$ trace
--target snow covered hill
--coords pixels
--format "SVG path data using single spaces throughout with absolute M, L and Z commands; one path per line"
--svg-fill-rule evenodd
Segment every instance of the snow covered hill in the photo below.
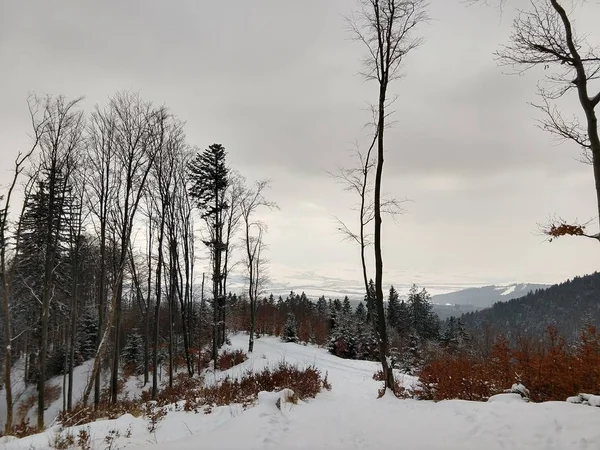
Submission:
M 212 449 L 216 450 L 313 449 L 332 449 L 336 450 L 402 448 L 414 450 L 437 449 L 453 450 L 518 448 L 526 450 L 539 449 L 596 449 L 600 440 L 600 408 L 556 402 L 539 404 L 525 403 L 517 396 L 510 394 L 493 397 L 490 402 L 446 401 L 435 403 L 427 401 L 399 400 L 390 395 L 377 399 L 377 391 L 381 383 L 374 381 L 371 376 L 379 368 L 377 363 L 339 359 L 316 347 L 282 343 L 276 338 L 264 337 L 256 341 L 254 354 L 248 361 L 225 372 L 215 374 L 219 378 L 227 375 L 240 376 L 247 370 L 278 364 L 281 360 L 300 365 L 314 365 L 327 374 L 333 390 L 320 393 L 315 399 L 295 405 L 285 403 L 280 409 L 275 406 L 279 394 L 262 394 L 257 405 L 245 411 L 235 405 L 215 408 L 211 414 L 171 412 L 160 422 L 155 433 L 148 432 L 146 419 L 124 416 L 116 420 L 97 422 L 89 425 L 94 450 L 108 448 L 106 437 L 113 436 L 111 448 L 174 450 Z M 41 434 L 18 440 L 0 439 L 0 447 L 4 450 L 31 449 L 48 449 L 59 428 L 54 427 Z M 232 338 L 233 348 L 246 348 L 248 336 L 238 335 Z M 406 376 L 403 381 L 408 386 L 416 381 Z
M 529 292 L 538 289 L 546 289 L 550 285 L 526 283 L 515 283 L 517 284 L 500 285 L 494 285 L 479 287 L 473 287 L 453 292 L 432 296 L 433 303 L 440 305 L 468 305 L 478 309 L 490 307 L 497 302 L 502 302 L 517 298 L 524 296 Z

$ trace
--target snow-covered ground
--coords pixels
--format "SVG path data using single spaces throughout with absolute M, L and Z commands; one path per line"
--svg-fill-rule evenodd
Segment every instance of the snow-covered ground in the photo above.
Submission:
M 89 425 L 95 450 L 109 447 L 104 438 L 112 433 L 122 436 L 114 441 L 112 448 L 180 450 L 213 449 L 217 450 L 290 449 L 382 449 L 386 448 L 463 450 L 474 449 L 545 449 L 600 449 L 600 408 L 557 402 L 535 404 L 523 402 L 518 395 L 508 394 L 494 397 L 487 403 L 460 401 L 431 402 L 410 400 L 399 400 L 390 395 L 377 399 L 377 391 L 381 384 L 371 379 L 378 367 L 376 363 L 339 359 L 316 347 L 282 343 L 275 338 L 263 337 L 255 342 L 255 351 L 249 360 L 227 372 L 232 376 L 241 375 L 246 369 L 274 365 L 282 360 L 301 365 L 315 365 L 328 376 L 333 388 L 318 395 L 316 399 L 294 405 L 287 404 L 281 410 L 274 406 L 277 395 L 262 395 L 257 405 L 245 411 L 235 405 L 216 408 L 209 415 L 180 412 L 172 412 L 160 422 L 156 431 L 150 434 L 145 419 L 124 416 L 117 420 L 97 422 Z M 58 431 L 56 426 L 42 434 L 19 440 L 0 442 L 0 449 L 46 449 Z M 245 348 L 247 337 L 240 335 L 232 337 L 233 348 Z M 406 385 L 415 381 L 406 377 Z

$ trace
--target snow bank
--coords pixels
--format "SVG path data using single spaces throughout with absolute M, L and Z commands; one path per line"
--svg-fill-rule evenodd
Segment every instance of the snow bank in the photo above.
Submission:
M 149 433 L 145 419 L 125 416 L 115 421 L 97 422 L 89 425 L 96 449 L 107 448 L 102 439 L 115 430 L 119 432 L 112 448 L 168 450 L 196 450 L 200 448 L 219 450 L 299 449 L 364 450 L 389 448 L 461 450 L 516 448 L 525 450 L 560 449 L 579 450 L 597 448 L 600 438 L 599 417 L 597 408 L 585 408 L 565 402 L 527 403 L 516 393 L 496 395 L 487 402 L 450 401 L 434 402 L 397 399 L 390 395 L 377 399 L 377 391 L 382 384 L 372 379 L 373 373 L 380 368 L 377 363 L 339 359 L 316 347 L 282 343 L 278 339 L 263 337 L 255 341 L 255 351 L 246 362 L 223 373 L 213 374 L 215 380 L 226 375 L 239 376 L 247 370 L 277 365 L 282 359 L 291 364 L 315 366 L 328 375 L 333 390 L 321 392 L 315 399 L 295 404 L 284 401 L 292 395 L 286 390 L 274 393 L 261 392 L 256 406 L 245 410 L 238 405 L 214 408 L 211 414 L 196 414 L 179 411 L 170 412 L 159 424 L 155 432 Z M 5 442 L 0 446 L 1 450 L 46 449 L 56 428 L 45 433 L 21 440 Z M 246 348 L 247 336 L 239 335 L 232 338 L 232 348 Z M 414 384 L 414 378 L 406 376 L 404 380 L 406 385 Z

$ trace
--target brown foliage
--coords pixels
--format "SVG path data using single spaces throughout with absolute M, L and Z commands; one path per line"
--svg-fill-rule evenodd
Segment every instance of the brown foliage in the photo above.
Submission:
M 319 370 L 312 366 L 302 369 L 282 362 L 276 369 L 266 368 L 259 372 L 247 372 L 241 379 L 226 378 L 217 384 L 203 388 L 199 392 L 195 402 L 186 402 L 186 410 L 197 410 L 198 406 L 220 406 L 237 403 L 247 406 L 255 401 L 260 391 L 277 391 L 287 388 L 291 389 L 301 399 L 313 398 L 323 389 L 331 388 L 326 376 L 323 378 Z
M 127 413 L 137 416 L 144 414 L 149 420 L 149 430 L 153 432 L 169 408 L 177 410 L 210 413 L 214 407 L 238 403 L 246 407 L 255 402 L 260 391 L 277 391 L 288 388 L 295 392 L 294 401 L 313 398 L 323 389 L 330 390 L 331 386 L 326 373 L 323 377 L 319 370 L 312 366 L 303 369 L 281 362 L 275 369 L 267 368 L 257 372 L 247 371 L 239 380 L 228 377 L 214 384 L 206 386 L 201 378 L 191 378 L 181 372 L 174 380 L 173 387 L 164 386 L 154 402 L 150 400 L 150 390 L 144 391 L 139 400 L 122 400 L 115 404 L 102 403 L 97 412 L 91 407 L 76 406 L 72 411 L 59 413 L 58 422 L 65 427 L 69 427 L 91 422 L 99 418 L 113 419 Z
M 245 352 L 241 350 L 230 350 L 226 349 L 218 358 L 217 367 L 221 370 L 227 370 L 231 368 L 236 365 L 240 364 L 247 360 L 248 358 Z
M 23 438 L 38 433 L 38 427 L 30 426 L 28 418 L 24 417 L 21 422 L 13 426 L 12 430 L 10 431 L 9 435 L 19 438 Z M 0 429 L 0 437 L 3 437 L 4 435 Z
M 585 236 L 585 225 L 576 224 L 569 224 L 564 221 L 565 220 L 561 220 L 557 223 L 552 223 L 542 231 L 548 236 L 550 241 L 559 237 L 566 236 Z
M 94 410 L 93 406 L 78 404 L 70 411 L 61 411 L 56 419 L 62 426 L 67 427 L 76 426 L 92 422 L 99 419 L 115 419 L 125 414 L 129 414 L 138 417 L 142 414 L 142 404 L 141 400 L 133 400 L 125 399 L 113 404 L 109 402 L 102 402 L 98 405 L 98 409 Z
M 549 327 L 546 334 L 546 341 L 544 345 L 535 345 L 526 340 L 520 340 L 515 348 L 511 348 L 507 340 L 502 337 L 496 341 L 488 358 L 484 358 L 466 354 L 451 355 L 443 354 L 428 363 L 420 374 L 421 385 L 417 393 L 420 398 L 433 400 L 454 399 L 476 400 L 485 401 L 491 396 L 503 392 L 515 383 L 521 383 L 529 389 L 531 400 L 539 402 L 552 400 L 563 401 L 568 397 L 583 392 L 600 393 L 600 333 L 592 326 L 582 333 L 578 345 L 574 348 L 569 348 L 554 328 Z

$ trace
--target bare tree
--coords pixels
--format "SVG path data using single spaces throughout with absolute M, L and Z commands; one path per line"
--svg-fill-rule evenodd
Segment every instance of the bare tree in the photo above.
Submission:
M 117 129 L 116 124 L 116 114 L 113 108 L 108 107 L 103 110 L 96 106 L 91 116 L 87 133 L 88 138 L 87 153 L 87 190 L 88 207 L 94 219 L 94 224 L 99 237 L 99 245 L 100 253 L 97 283 L 98 331 L 102 329 L 105 325 L 105 314 L 107 299 L 107 257 L 109 229 L 109 215 L 116 195 L 117 177 L 115 146 Z M 100 370 L 97 370 L 94 380 L 94 405 L 96 409 L 99 405 L 101 388 Z M 100 347 L 102 343 L 102 333 L 98 332 L 97 341 L 97 346 Z
M 584 161 L 592 165 L 594 175 L 598 214 L 600 218 L 600 141 L 596 111 L 596 107 L 600 101 L 600 89 L 592 91 L 591 82 L 600 78 L 600 47 L 591 45 L 588 41 L 585 34 L 576 32 L 571 16 L 573 12 L 566 12 L 564 0 L 532 0 L 530 10 L 520 11 L 514 22 L 509 44 L 503 47 L 496 53 L 497 59 L 501 65 L 513 67 L 519 74 L 537 67 L 543 67 L 547 73 L 544 82 L 538 84 L 538 92 L 541 102 L 533 105 L 544 114 L 538 125 L 560 139 L 573 142 L 582 149 Z M 543 230 L 551 239 L 565 235 L 585 236 L 600 241 L 600 233 L 589 234 L 585 229 L 585 224 L 570 224 L 563 220 L 554 220 Z M 567 119 L 556 105 L 555 101 L 572 93 L 576 93 L 584 118 L 584 123 L 576 117 Z
M 40 151 L 40 160 L 38 169 L 32 175 L 38 182 L 39 197 L 43 203 L 43 241 L 41 249 L 43 269 L 41 292 L 36 294 L 31 287 L 31 293 L 39 301 L 41 308 L 40 342 L 38 362 L 38 393 L 37 426 L 40 431 L 44 429 L 46 365 L 48 345 L 48 331 L 50 315 L 50 306 L 54 299 L 56 288 L 56 270 L 60 262 L 59 256 L 61 236 L 70 219 L 66 217 L 69 206 L 70 187 L 79 155 L 83 145 L 84 115 L 78 108 L 81 98 L 69 101 L 62 97 L 53 98 L 49 96 L 35 101 L 43 105 L 44 112 L 37 123 L 44 123 L 45 132 L 39 143 Z
M 427 19 L 425 0 L 359 0 L 362 9 L 349 18 L 348 23 L 354 38 L 366 47 L 363 76 L 368 80 L 377 80 L 379 91 L 376 112 L 377 134 L 377 158 L 374 188 L 374 240 L 376 307 L 377 313 L 379 349 L 386 388 L 393 389 L 394 384 L 392 370 L 388 362 L 388 342 L 385 322 L 383 284 L 383 265 L 381 235 L 382 217 L 382 186 L 384 155 L 384 141 L 390 96 L 388 90 L 390 83 L 400 76 L 400 66 L 406 54 L 419 45 L 422 40 L 414 35 L 415 28 Z
M 155 106 L 142 100 L 138 94 L 127 92 L 116 94 L 109 102 L 107 110 L 101 113 L 105 117 L 102 121 L 110 124 L 107 131 L 114 157 L 114 167 L 116 171 L 111 179 L 114 183 L 114 195 L 107 214 L 107 219 L 113 221 L 115 235 L 118 241 L 116 250 L 115 275 L 109 306 L 108 317 L 104 324 L 91 374 L 83 396 L 83 404 L 87 403 L 93 383 L 99 374 L 100 364 L 106 350 L 111 329 L 114 330 L 111 382 L 111 401 L 115 402 L 117 398 L 120 340 L 121 310 L 124 274 L 128 261 L 129 249 L 134 223 L 149 174 L 159 150 L 163 146 L 165 135 L 165 122 L 169 116 L 165 108 Z
M 373 189 L 371 176 L 375 165 L 373 154 L 373 150 L 377 142 L 377 133 L 375 133 L 366 152 L 361 151 L 358 143 L 353 154 L 357 164 L 348 168 L 339 166 L 335 172 L 329 172 L 330 176 L 342 186 L 344 190 L 352 193 L 358 197 L 358 205 L 354 208 L 358 213 L 358 220 L 359 228 L 357 233 L 352 227 L 338 217 L 334 216 L 337 230 L 345 240 L 357 243 L 360 249 L 360 256 L 363 281 L 367 302 L 367 320 L 375 327 L 374 300 L 370 294 L 366 255 L 366 248 L 372 244 L 372 234 L 367 231 L 368 226 L 374 219 Z M 404 212 L 402 205 L 405 200 L 387 196 L 381 199 L 381 212 L 394 218 Z
M 83 239 L 84 225 L 86 219 L 86 215 L 83 208 L 85 192 L 85 178 L 79 173 L 74 177 L 73 190 L 73 204 L 71 208 L 71 214 L 72 218 L 69 222 L 69 238 L 71 258 L 71 289 L 70 294 L 71 298 L 70 307 L 69 330 L 70 336 L 68 348 L 68 375 L 67 410 L 72 410 L 74 380 L 75 352 L 77 331 L 78 313 L 78 304 L 80 300 L 80 289 L 81 257 Z
M 230 169 L 229 176 L 229 182 L 225 193 L 226 201 L 229 207 L 225 210 L 224 227 L 224 232 L 225 236 L 224 243 L 222 291 L 225 296 L 227 293 L 227 284 L 229 273 L 237 265 L 231 263 L 232 259 L 231 256 L 235 248 L 234 237 L 239 228 L 242 216 L 241 203 L 245 190 L 244 178 L 237 172 Z M 221 333 L 220 339 L 223 344 L 226 339 L 226 313 L 227 307 L 225 297 L 222 297 L 222 302 L 220 305 L 220 313 Z
M 11 378 L 12 358 L 12 351 L 11 344 L 12 340 L 11 325 L 11 302 L 13 273 L 14 265 L 9 268 L 7 264 L 8 236 L 7 236 L 9 221 L 8 223 L 11 202 L 18 180 L 24 169 L 26 164 L 36 149 L 45 131 L 47 116 L 36 118 L 39 105 L 31 98 L 28 103 L 33 126 L 32 145 L 27 152 L 19 152 L 14 162 L 13 177 L 5 196 L 0 196 L 1 205 L 0 214 L 0 271 L 4 319 L 3 330 L 3 336 L 5 348 L 4 367 L 4 380 L 6 407 L 5 435 L 12 431 L 13 411 L 12 384 Z
M 261 254 L 263 247 L 263 236 L 266 226 L 261 222 L 256 220 L 254 216 L 257 210 L 262 207 L 270 209 L 275 209 L 279 207 L 275 203 L 267 200 L 264 195 L 264 191 L 270 186 L 270 182 L 266 180 L 262 180 L 257 182 L 253 188 L 244 190 L 240 203 L 241 214 L 244 230 L 245 262 L 248 278 L 248 293 L 250 302 L 251 320 L 249 338 L 249 352 L 253 351 L 256 320 L 257 301 L 261 271 Z

